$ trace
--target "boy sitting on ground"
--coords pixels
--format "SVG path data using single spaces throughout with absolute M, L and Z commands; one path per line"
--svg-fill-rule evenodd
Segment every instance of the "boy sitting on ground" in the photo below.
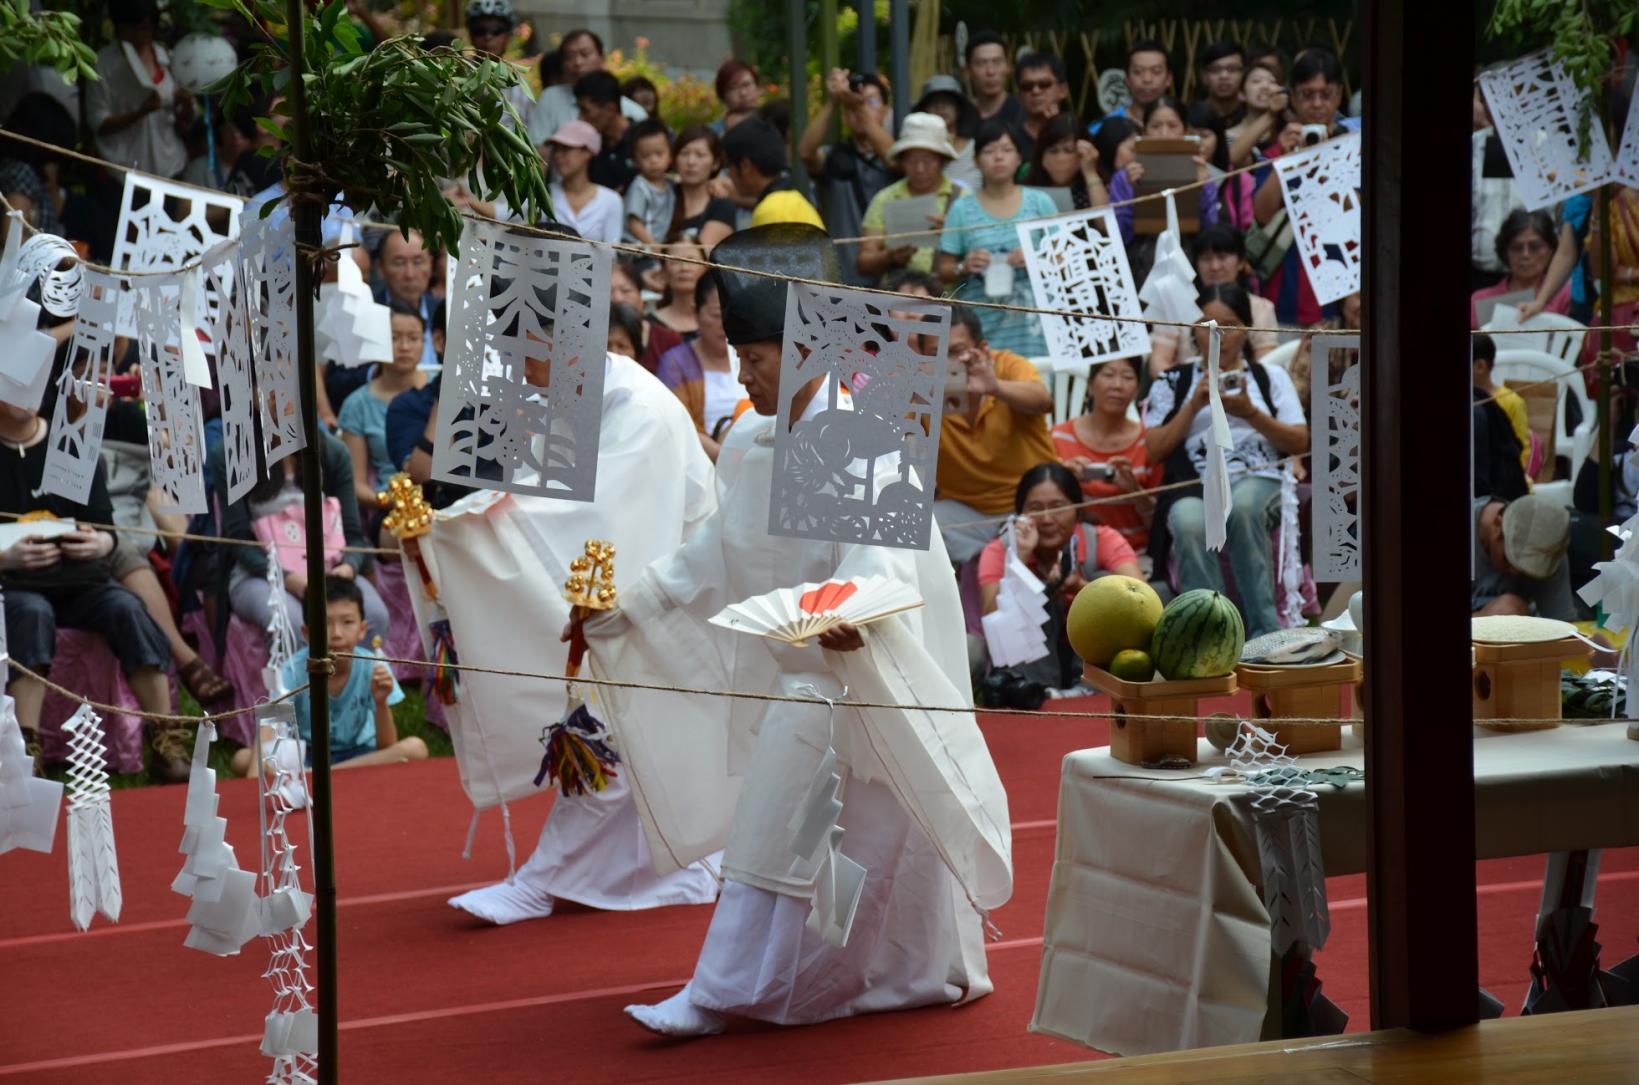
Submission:
M 405 699 L 386 662 L 367 664 L 344 653 L 376 657 L 380 655 L 364 644 L 369 632 L 364 616 L 362 592 L 353 580 L 327 576 L 324 587 L 327 613 L 327 641 L 335 669 L 328 679 L 331 761 L 338 768 L 427 759 L 429 750 L 419 737 L 399 738 L 390 707 Z M 303 646 L 285 666 L 282 677 L 287 689 L 307 682 L 308 648 Z M 302 743 L 311 742 L 310 689 L 292 696 Z M 248 748 L 233 754 L 232 770 L 239 775 L 248 775 L 255 754 Z M 303 637 L 311 641 L 311 632 L 304 626 Z

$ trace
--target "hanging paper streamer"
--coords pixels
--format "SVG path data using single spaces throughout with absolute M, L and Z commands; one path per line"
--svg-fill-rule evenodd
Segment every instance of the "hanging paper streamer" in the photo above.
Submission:
M 194 262 L 216 245 L 238 235 L 243 201 L 237 197 L 169 182 L 127 170 L 111 266 L 122 271 L 163 271 L 177 269 Z M 121 308 L 117 332 L 128 337 L 137 334 L 135 308 L 129 299 Z M 213 317 L 217 298 L 208 294 L 205 307 Z M 197 278 L 197 271 L 187 273 Z
M 78 930 L 88 929 L 96 912 L 117 923 L 123 901 L 112 819 L 104 732 L 98 715 L 84 703 L 63 726 L 69 749 L 67 826 L 71 919 Z
M 1274 160 L 1288 217 L 1303 268 L 1318 301 L 1324 306 L 1360 291 L 1362 255 L 1361 176 L 1361 138 L 1357 133 L 1325 141 L 1310 149 L 1282 155 Z
M 1536 210 L 1559 202 L 1571 195 L 1595 188 L 1604 183 L 1611 172 L 1611 153 L 1603 127 L 1597 120 L 1590 126 L 1587 155 L 1580 153 L 1579 115 L 1584 96 L 1562 63 L 1545 49 L 1480 74 L 1479 83 L 1511 169 L 1519 198 L 1527 209 Z
M 1242 722 L 1238 735 L 1226 751 L 1235 773 L 1255 791 L 1252 808 L 1262 874 L 1264 903 L 1270 915 L 1273 952 L 1280 957 L 1297 942 L 1313 950 L 1323 948 L 1331 928 L 1326 894 L 1317 798 L 1305 785 L 1305 773 L 1272 734 L 1251 723 Z
M 1303 566 L 1301 548 L 1300 504 L 1298 494 L 1297 464 L 1288 463 L 1282 468 L 1280 498 L 1280 547 L 1277 564 L 1277 579 L 1282 592 L 1279 619 L 1282 628 L 1291 628 L 1304 624 Z
M 172 891 L 193 899 L 186 918 L 191 927 L 183 945 L 220 956 L 236 955 L 246 942 L 260 934 L 260 916 L 256 893 L 256 874 L 240 869 L 234 850 L 225 842 L 226 820 L 216 814 L 219 802 L 214 771 L 207 764 L 210 745 L 217 735 L 214 724 L 202 720 L 196 738 L 185 807 L 183 839 L 178 849 L 186 858 L 182 869 L 173 881 Z
M 15 703 L 11 697 L 0 692 L 0 855 L 17 847 L 49 854 L 52 850 L 63 789 L 62 783 L 35 777 L 33 757 L 28 751 L 15 712 Z
M 814 886 L 806 926 L 838 950 L 847 945 L 864 886 L 867 869 L 840 851 L 845 832 L 837 823 L 843 808 L 837 751 L 834 747 L 834 702 L 810 684 L 796 689 L 823 701 L 827 706 L 830 735 L 824 755 L 801 802 L 797 806 L 787 826 L 791 834 L 791 851 L 796 857 L 788 871 L 793 876 L 806 877 L 811 870 Z
M 59 394 L 54 405 L 49 440 L 42 476 L 42 490 L 79 504 L 87 503 L 100 454 L 110 394 L 107 384 L 114 367 L 115 326 L 122 287 L 121 280 L 88 269 L 69 356 L 59 379 Z
M 1200 378 L 1208 381 L 1210 426 L 1205 443 L 1205 468 L 1202 472 L 1203 495 L 1207 549 L 1220 552 L 1226 541 L 1231 492 L 1226 455 L 1235 447 L 1222 401 L 1220 358 L 1221 330 L 1215 321 L 1208 321 L 1209 343 L 1206 370 Z M 1251 379 L 1242 368 L 1241 380 Z
M 38 330 L 40 306 L 24 297 L 30 282 L 19 269 L 19 253 L 25 228 L 20 211 L 9 212 L 4 252 L 0 256 L 0 401 L 25 410 L 33 410 L 41 404 L 57 342 L 51 336 Z
M 30 282 L 22 273 L 19 266 L 20 250 L 25 232 L 24 219 L 20 211 L 13 210 L 7 213 L 5 227 L 5 240 L 3 250 L 0 250 L 0 323 L 9 318 L 16 303 L 24 297 Z
M 1078 366 L 1104 360 L 1149 354 L 1150 342 L 1114 211 L 1107 208 L 1018 224 L 1017 229 L 1039 308 L 1123 316 L 1132 320 L 1075 319 L 1044 314 L 1040 318 L 1050 353 L 1059 366 Z
M 265 1019 L 262 1053 L 274 1061 L 268 1081 L 285 1085 L 311 1082 L 315 1080 L 318 1032 L 305 956 L 311 949 L 303 934 L 312 913 L 313 896 L 303 888 L 295 845 L 289 836 L 288 817 L 303 804 L 292 804 L 290 797 L 307 793 L 294 708 L 288 701 L 257 707 L 256 732 L 261 829 L 260 932 L 269 945 L 269 963 L 264 975 L 274 990 L 273 1008 Z
M 579 501 L 593 500 L 602 414 L 612 253 L 607 247 L 512 233 L 507 227 L 469 219 L 463 234 L 455 293 L 448 315 L 449 339 L 439 399 L 432 477 L 439 481 Z
M 1195 269 L 1183 244 L 1174 194 L 1169 189 L 1166 193 L 1167 227 L 1157 238 L 1152 268 L 1138 297 L 1144 304 L 1145 315 L 1159 321 L 1182 322 L 1196 322 L 1201 316 L 1195 285 Z
M 168 277 L 144 277 L 134 290 L 139 359 L 149 442 L 152 483 L 161 496 L 159 510 L 193 514 L 209 511 L 203 473 L 204 447 L 203 422 L 198 388 L 186 380 L 182 353 L 175 346 L 184 288 L 180 279 Z M 194 334 L 184 327 L 180 334 Z
M 265 464 L 270 467 L 305 447 L 306 439 L 302 423 L 295 338 L 294 281 L 296 251 L 290 215 L 246 222 L 241 241 L 239 270 L 244 282 L 244 305 L 249 318 L 251 352 L 256 376 L 255 397 L 262 429 Z
M 1009 521 L 1004 531 L 1007 554 L 1003 577 L 999 586 L 995 610 L 981 618 L 989 661 L 993 667 L 1008 667 L 1041 659 L 1051 652 L 1042 626 L 1046 620 L 1047 599 L 1044 585 L 1019 558 L 1016 542 L 1015 522 Z
M 41 289 L 41 304 L 51 315 L 62 317 L 74 316 L 77 311 L 83 283 L 83 270 L 77 252 L 71 244 L 56 235 L 37 233 L 21 243 L 18 268 L 28 282 L 38 281 Z
M 1628 638 L 1619 663 L 1625 682 L 1624 716 L 1635 717 L 1634 691 L 1639 689 L 1639 652 L 1634 651 L 1635 634 L 1639 629 L 1639 513 L 1618 526 L 1609 529 L 1621 542 L 1611 561 L 1595 563 L 1596 577 L 1578 590 L 1578 594 L 1588 605 L 1602 609 L 1608 629 L 1628 629 Z M 1639 426 L 1630 433 L 1628 455 L 1639 455 Z M 1613 699 L 1612 715 L 1616 707 Z
M 254 386 L 249 315 L 246 308 L 244 278 L 237 273 L 238 255 L 228 252 L 205 265 L 207 287 L 218 295 L 219 302 L 210 331 L 215 346 L 220 408 L 223 422 L 223 444 L 227 497 L 230 503 L 237 501 L 252 489 L 257 481 Z
M 842 288 L 791 283 L 787 291 L 769 528 L 771 535 L 922 550 L 930 545 L 934 491 L 949 346 L 950 307 L 946 304 L 880 296 Z M 824 378 L 816 397 L 819 412 L 800 419 L 793 415 L 795 393 L 816 377 Z M 843 387 L 860 387 L 851 401 Z
M 1316 579 L 1328 582 L 1359 580 L 1362 575 L 1360 500 L 1361 397 L 1358 335 L 1316 335 L 1310 341 L 1311 397 L 1311 437 L 1313 568 Z
M 180 279 L 181 293 L 178 336 L 183 375 L 189 385 L 208 389 L 212 387 L 210 371 L 197 331 L 206 326 L 201 323 L 199 313 L 201 287 L 199 275 L 189 274 Z
M 339 254 L 336 283 L 323 283 L 315 318 L 315 347 L 318 357 L 345 367 L 392 361 L 391 310 L 375 300 L 351 251 L 344 249 Z M 357 242 L 356 228 L 348 222 L 341 227 L 337 244 L 346 245 Z
M 1624 128 L 1612 167 L 1610 181 L 1633 187 L 1639 187 L 1639 84 L 1636 84 L 1634 94 L 1630 100 Z M 1593 127 L 1598 127 L 1597 121 Z

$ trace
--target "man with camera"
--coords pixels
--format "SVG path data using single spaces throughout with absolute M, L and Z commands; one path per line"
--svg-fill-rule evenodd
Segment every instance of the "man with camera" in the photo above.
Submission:
M 957 304 L 952 310 L 948 358 L 966 367 L 966 411 L 944 413 L 941 425 L 935 515 L 952 562 L 960 566 L 975 556 L 996 536 L 1000 518 L 1012 512 L 1018 479 L 1035 464 L 1057 459 L 1045 419 L 1052 408 L 1052 396 L 1033 365 L 1023 357 L 1007 351 L 993 351 L 983 337 L 980 321 L 974 310 Z
M 886 83 L 875 73 L 851 73 L 845 69 L 833 69 L 827 79 L 827 98 L 803 132 L 797 151 L 816 184 L 816 192 L 829 234 L 835 237 L 859 237 L 863 232 L 863 218 L 872 198 L 896 179 L 897 173 L 887 162 L 894 140 L 888 129 L 892 109 Z M 856 285 L 874 285 L 876 277 L 861 273 L 857 264 L 858 246 L 839 246 L 844 281 Z M 840 109 L 850 137 L 831 146 L 823 143 L 835 111 Z

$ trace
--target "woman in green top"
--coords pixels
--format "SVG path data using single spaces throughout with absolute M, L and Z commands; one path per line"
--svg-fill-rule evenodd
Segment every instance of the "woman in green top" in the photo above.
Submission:
M 875 278 L 899 267 L 924 272 L 932 272 L 937 233 L 953 200 L 967 190 L 944 175 L 945 167 L 957 157 L 942 119 L 931 113 L 912 113 L 906 116 L 900 128 L 901 136 L 889 151 L 888 163 L 905 175 L 873 196 L 861 222 L 864 239 L 860 244 L 857 263 L 860 273 Z M 935 207 L 926 217 L 927 235 L 919 238 L 886 238 L 885 206 L 891 202 L 922 197 L 934 197 Z

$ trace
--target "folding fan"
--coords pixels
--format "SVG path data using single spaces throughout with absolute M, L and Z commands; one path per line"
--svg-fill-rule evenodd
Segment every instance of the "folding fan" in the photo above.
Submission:
M 763 635 L 801 648 L 810 640 L 843 623 L 861 626 L 925 604 L 913 587 L 885 576 L 870 576 L 783 588 L 730 605 L 709 620 L 714 624 L 737 631 Z

